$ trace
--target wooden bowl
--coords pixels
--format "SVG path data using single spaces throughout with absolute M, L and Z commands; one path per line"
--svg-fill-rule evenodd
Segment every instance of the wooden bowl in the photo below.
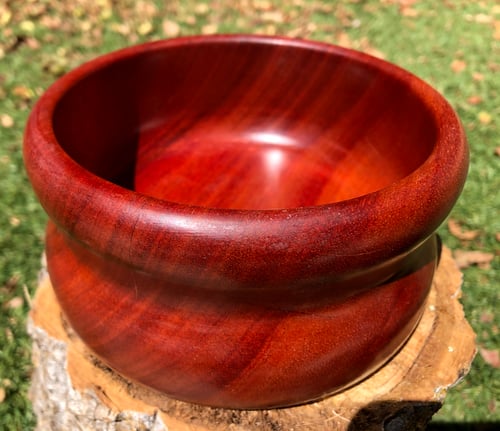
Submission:
M 25 135 L 25 163 L 34 188 L 49 217 L 46 247 L 50 276 L 62 308 L 77 334 L 104 362 L 128 378 L 181 400 L 232 408 L 263 408 L 286 406 L 316 400 L 355 383 L 385 363 L 407 339 L 418 322 L 433 277 L 438 251 L 434 232 L 452 208 L 465 182 L 468 160 L 466 140 L 458 118 L 444 99 L 423 81 L 391 64 L 354 51 L 318 43 L 286 39 L 236 35 L 182 38 L 137 46 L 100 57 L 63 76 L 41 97 L 30 116 Z

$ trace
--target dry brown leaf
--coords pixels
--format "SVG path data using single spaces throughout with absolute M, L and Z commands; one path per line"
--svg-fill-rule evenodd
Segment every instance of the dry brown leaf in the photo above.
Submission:
M 33 91 L 29 88 L 23 85 L 20 85 L 13 88 L 12 93 L 16 96 L 24 100 L 28 100 L 33 99 L 34 95 Z
M 498 349 L 494 350 L 490 350 L 483 348 L 479 348 L 479 352 L 484 361 L 488 364 L 494 368 L 500 368 L 500 356 L 499 351 Z
M 483 74 L 479 72 L 473 72 L 472 75 L 473 79 L 478 82 L 480 82 L 484 80 L 484 74 Z
M 62 22 L 62 18 L 59 16 L 44 15 L 39 19 L 39 23 L 44 27 L 48 29 L 57 29 L 61 26 Z
M 143 36 L 150 34 L 153 30 L 153 26 L 151 22 L 149 21 L 144 21 L 138 25 L 136 29 L 137 33 Z
M 466 69 L 466 62 L 462 60 L 456 59 L 455 60 L 454 59 L 450 65 L 450 66 L 453 72 L 458 73 L 459 73 Z
M 28 37 L 25 41 L 26 45 L 31 49 L 36 49 L 40 48 L 40 42 L 36 39 L 32 37 Z
M 481 323 L 492 323 L 494 320 L 494 315 L 490 312 L 484 312 L 480 314 L 480 319 L 479 319 Z
M 484 125 L 491 123 L 492 119 L 492 118 L 491 114 L 485 111 L 482 111 L 478 113 L 477 117 L 480 123 Z
M 490 268 L 490 264 L 494 257 L 495 256 L 491 253 L 479 251 L 455 250 L 454 254 L 454 258 L 459 268 L 463 269 L 471 266 L 476 265 L 482 269 L 486 269 Z
M 9 8 L 5 5 L 4 4 L 0 5 L 0 27 L 3 27 L 7 25 L 10 21 L 12 17 L 12 13 Z
M 451 234 L 457 238 L 461 240 L 469 241 L 475 239 L 479 235 L 480 231 L 478 230 L 464 230 L 458 221 L 452 218 L 448 219 L 448 228 Z
M 369 47 L 364 50 L 367 54 L 368 54 L 381 59 L 385 59 L 385 54 L 381 51 L 377 49 L 372 47 Z
M 129 24 L 125 23 L 112 23 L 110 26 L 111 30 L 115 32 L 124 36 L 130 35 L 131 31 L 131 28 Z
M 493 21 L 493 17 L 490 15 L 482 13 L 481 13 L 474 15 L 474 20 L 476 23 L 483 24 L 488 24 L 492 22 Z
M 13 127 L 14 123 L 14 121 L 12 117 L 10 115 L 6 114 L 1 114 L 0 117 L 0 125 L 4 128 L 9 128 Z
M 194 6 L 194 10 L 195 14 L 200 15 L 205 15 L 209 13 L 210 12 L 210 8 L 208 4 L 204 3 L 199 3 Z
M 500 146 L 498 147 L 496 147 L 495 151 L 495 155 L 500 157 Z
M 25 33 L 32 34 L 35 30 L 35 25 L 33 21 L 29 20 L 23 20 L 20 24 L 19 26 L 22 32 L 23 31 Z
M 157 7 L 152 2 L 139 0 L 135 2 L 135 12 L 139 17 L 144 18 L 150 18 L 154 17 L 157 13 Z
M 218 28 L 217 24 L 211 23 L 212 24 L 207 24 L 202 27 L 201 29 L 201 33 L 204 35 L 209 35 L 216 34 L 218 30 Z
M 500 40 L 500 21 L 498 20 L 494 22 L 494 31 L 493 38 L 496 40 Z
M 272 36 L 277 34 L 277 29 L 275 25 L 271 24 L 270 24 L 266 26 L 263 31 L 263 34 Z
M 338 32 L 336 39 L 336 43 L 340 46 L 348 48 L 351 48 L 352 46 L 352 41 L 349 36 L 346 32 L 340 32 L 339 34 Z
M 6 302 L 5 305 L 6 308 L 15 309 L 22 307 L 24 303 L 23 298 L 19 297 L 15 297 Z
M 261 16 L 262 20 L 266 22 L 270 22 L 279 24 L 284 22 L 284 17 L 282 12 L 278 11 L 266 11 L 261 14 Z
M 272 4 L 270 1 L 266 0 L 254 0 L 252 3 L 253 8 L 257 10 L 267 10 L 271 9 L 273 5 Z
M 163 21 L 162 26 L 163 32 L 166 37 L 176 37 L 180 34 L 181 30 L 180 26 L 177 22 L 170 20 L 167 19 Z
M 492 414 L 494 414 L 496 411 L 496 403 L 495 399 L 491 399 L 488 403 L 488 411 Z
M 400 12 L 402 16 L 413 18 L 414 17 L 418 17 L 419 13 L 417 10 L 407 6 L 404 6 L 400 8 Z
M 480 96 L 476 95 L 471 95 L 467 100 L 467 101 L 469 104 L 474 106 L 480 104 L 483 100 Z

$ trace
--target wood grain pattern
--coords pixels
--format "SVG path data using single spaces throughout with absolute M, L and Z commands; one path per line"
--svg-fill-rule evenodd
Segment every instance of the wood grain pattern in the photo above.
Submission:
M 437 249 L 433 232 L 450 211 L 465 181 L 468 160 L 466 140 L 458 119 L 444 99 L 421 80 L 390 64 L 355 52 L 318 43 L 252 36 L 222 36 L 164 41 L 126 49 L 94 60 L 63 77 L 43 95 L 31 115 L 26 131 L 24 152 L 28 173 L 41 202 L 51 218 L 47 233 L 48 267 L 61 305 L 78 334 L 103 360 L 128 377 L 181 399 L 217 406 L 252 408 L 289 405 L 316 399 L 356 381 L 380 366 L 402 345 L 417 323 L 434 273 Z

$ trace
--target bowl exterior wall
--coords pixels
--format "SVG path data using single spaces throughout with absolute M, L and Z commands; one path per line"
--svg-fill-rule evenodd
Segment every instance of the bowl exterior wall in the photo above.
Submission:
M 334 290 L 322 289 L 319 294 L 312 289 L 309 304 L 303 294 L 296 301 L 284 292 L 281 300 L 275 296 L 270 302 L 265 291 L 256 290 L 239 294 L 176 284 L 133 269 L 121 263 L 104 258 L 71 239 L 49 223 L 47 234 L 47 254 L 51 278 L 58 298 L 71 325 L 88 346 L 106 363 L 124 376 L 178 399 L 206 405 L 242 409 L 280 407 L 294 405 L 318 399 L 351 385 L 374 371 L 390 358 L 410 335 L 421 316 L 436 264 L 437 240 L 433 237 L 406 257 L 406 270 L 381 285 L 347 297 L 339 297 Z

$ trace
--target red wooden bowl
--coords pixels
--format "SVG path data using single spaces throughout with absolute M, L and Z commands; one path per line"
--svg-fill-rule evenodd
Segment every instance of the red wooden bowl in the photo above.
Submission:
M 441 96 L 418 78 L 391 64 L 354 51 L 318 43 L 256 36 L 209 36 L 155 42 L 115 52 L 93 60 L 62 77 L 41 97 L 30 117 L 25 136 L 25 163 L 34 188 L 50 219 L 46 247 L 50 276 L 62 307 L 75 331 L 100 358 L 126 377 L 185 401 L 234 408 L 262 408 L 291 405 L 317 399 L 357 382 L 388 360 L 409 337 L 422 312 L 437 260 L 436 229 L 451 210 L 465 181 L 468 159 L 466 140 L 457 116 Z

